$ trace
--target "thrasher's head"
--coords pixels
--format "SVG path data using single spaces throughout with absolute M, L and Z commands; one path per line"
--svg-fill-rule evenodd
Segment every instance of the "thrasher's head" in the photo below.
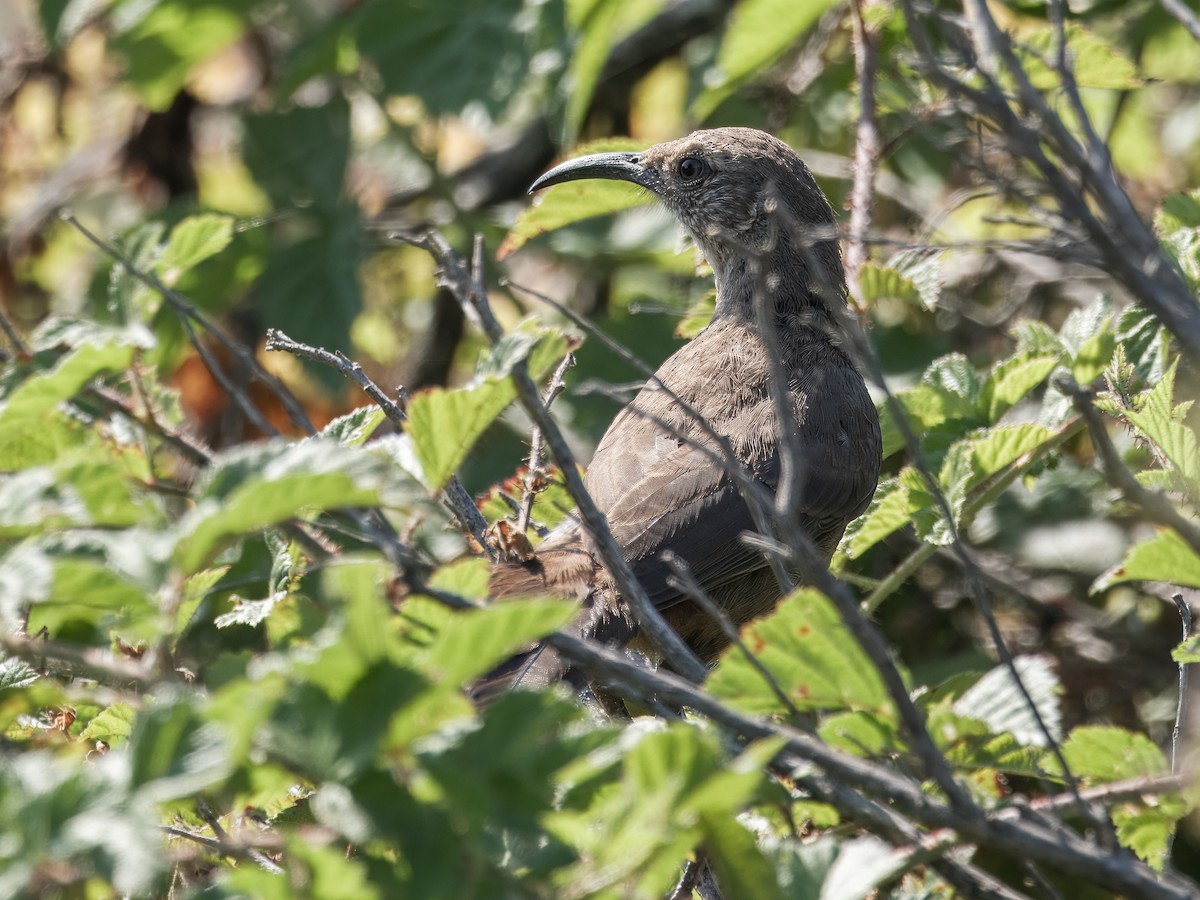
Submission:
M 808 253 L 818 259 L 828 278 L 842 281 L 840 257 L 833 234 L 835 223 L 832 209 L 807 167 L 787 144 L 762 131 L 748 128 L 724 128 L 702 131 L 637 152 L 600 153 L 569 160 L 545 173 L 531 185 L 530 191 L 573 180 L 599 178 L 631 182 L 654 192 L 693 236 L 721 280 L 723 270 L 739 259 L 779 247 L 796 252 L 798 260 Z

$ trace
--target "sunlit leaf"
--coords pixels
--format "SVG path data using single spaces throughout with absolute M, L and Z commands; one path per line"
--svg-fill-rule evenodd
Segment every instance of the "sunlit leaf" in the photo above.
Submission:
M 1061 746 L 1062 752 L 1073 774 L 1085 783 L 1109 783 L 1132 778 L 1157 775 L 1168 770 L 1167 762 L 1161 750 L 1146 735 L 1111 726 L 1080 726 L 1071 731 Z
M 1093 586 L 1092 591 L 1102 591 L 1115 584 L 1131 581 L 1162 581 L 1179 586 L 1200 587 L 1200 557 L 1175 530 L 1163 528 L 1153 537 L 1134 545 L 1119 564 L 1099 577 Z
M 116 703 L 107 707 L 91 720 L 80 735 L 80 739 L 105 742 L 111 746 L 123 744 L 127 741 L 132 731 L 135 715 L 134 709 L 126 703 Z
M 1135 65 L 1117 47 L 1082 25 L 1069 22 L 1065 28 L 1068 58 L 1075 81 L 1080 87 L 1127 90 L 1142 84 Z M 1022 44 L 1033 52 L 1022 55 L 1032 84 L 1040 90 L 1053 90 L 1061 87 L 1061 77 L 1054 67 L 1059 42 L 1054 29 L 1048 26 L 1022 38 Z
M 789 0 L 745 0 L 735 6 L 721 41 L 715 67 L 706 79 L 705 89 L 693 102 L 690 113 L 696 120 L 704 120 L 728 97 L 744 83 L 773 64 L 833 5 L 832 0 L 816 0 L 804 3 L 796 3 Z
M 247 27 L 246 13 L 250 4 L 244 0 L 160 0 L 154 4 L 123 3 L 115 19 L 117 35 L 114 41 L 114 49 L 123 54 L 127 61 L 125 76 L 140 92 L 147 107 L 154 110 L 166 110 L 191 73 L 192 67 L 233 43 Z
M 784 695 L 797 709 L 867 710 L 889 718 L 892 706 L 879 674 L 847 629 L 830 601 L 814 589 L 801 589 L 783 600 L 774 613 L 745 627 L 741 640 L 771 674 Z M 762 674 L 735 648 L 728 651 L 706 685 L 712 693 L 739 708 L 753 712 L 783 712 L 787 711 Z
M 480 376 L 471 387 L 454 390 L 434 388 L 419 392 L 411 398 L 408 408 L 409 423 L 408 430 L 426 479 L 432 488 L 441 489 L 483 433 L 516 397 L 516 389 L 508 375 L 514 365 L 527 357 L 530 376 L 536 379 L 567 351 L 568 341 L 560 332 L 525 330 L 512 333 L 493 352 L 481 369 Z
M 523 210 L 497 250 L 497 258 L 503 259 L 532 239 L 540 235 L 586 219 L 622 211 L 653 202 L 654 197 L 648 190 L 624 182 L 598 179 L 586 179 L 555 185 L 538 192 L 531 206 Z M 581 146 L 573 157 L 603 152 L 641 150 L 643 146 L 628 140 L 607 140 Z
M 330 440 L 314 438 L 296 445 L 277 440 L 241 448 L 216 458 L 198 494 L 196 505 L 178 524 L 176 558 L 185 573 L 197 572 L 227 540 L 286 520 L 305 512 L 333 508 L 378 505 L 408 489 L 401 471 L 381 454 L 342 446 Z
M 563 626 L 577 614 L 575 604 L 557 599 L 514 600 L 500 602 L 475 612 L 455 616 L 451 622 L 433 641 L 421 658 L 421 668 L 457 686 L 483 674 L 533 641 Z
M 190 269 L 199 263 L 219 253 L 229 245 L 233 234 L 233 217 L 216 214 L 202 214 L 188 217 L 177 224 L 172 230 L 156 267 L 168 285 L 173 285 L 181 273 Z
M 1046 379 L 1059 363 L 1059 355 L 1015 356 L 996 365 L 989 373 L 981 388 L 980 403 L 990 423 L 996 421 Z
M 986 724 L 994 734 L 1009 733 L 1020 743 L 1043 747 L 1048 745 L 1046 734 L 1039 725 L 1024 695 L 1013 680 L 1012 673 L 1006 665 L 999 665 L 988 672 L 955 701 L 953 708 L 959 715 L 975 718 Z M 1061 691 L 1061 684 L 1047 657 L 1024 655 L 1014 658 L 1015 668 L 1052 740 L 1061 740 L 1062 726 L 1058 695 Z

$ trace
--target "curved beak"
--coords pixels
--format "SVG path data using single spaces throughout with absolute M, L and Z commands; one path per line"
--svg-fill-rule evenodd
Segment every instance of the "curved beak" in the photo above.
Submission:
M 657 173 L 641 164 L 639 154 L 631 152 L 609 152 L 589 155 L 566 161 L 543 174 L 529 187 L 529 193 L 557 184 L 575 180 L 588 179 L 620 180 L 633 183 L 655 192 L 659 190 L 661 183 Z

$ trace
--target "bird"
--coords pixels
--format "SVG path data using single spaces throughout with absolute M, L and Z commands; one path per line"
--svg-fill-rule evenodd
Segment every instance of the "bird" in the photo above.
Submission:
M 882 455 L 881 433 L 875 406 L 851 355 L 846 325 L 847 289 L 833 210 L 808 168 L 784 141 L 754 128 L 728 127 L 699 131 L 639 152 L 598 153 L 567 160 L 538 177 L 529 192 L 580 179 L 621 180 L 648 190 L 678 219 L 712 269 L 716 290 L 715 311 L 708 326 L 670 356 L 607 428 L 588 466 L 584 482 L 649 599 L 701 661 L 712 666 L 730 641 L 724 628 L 686 596 L 662 557 L 667 551 L 686 564 L 701 587 L 737 626 L 773 610 L 783 592 L 765 556 L 740 538 L 756 530 L 748 504 L 712 436 L 696 418 L 727 439 L 738 462 L 771 496 L 790 488 L 796 520 L 826 566 L 849 523 L 867 509 L 877 485 Z M 525 558 L 495 563 L 488 578 L 491 598 L 548 593 L 579 599 L 584 608 L 575 631 L 609 644 L 637 647 L 637 627 L 584 526 L 571 517 Z M 534 683 L 565 678 L 569 666 L 543 647 L 506 667 L 508 681 Z M 777 416 L 771 397 L 773 344 L 786 377 L 788 416 Z M 764 293 L 776 341 L 761 332 L 755 303 Z M 784 465 L 788 426 L 799 454 L 798 466 Z

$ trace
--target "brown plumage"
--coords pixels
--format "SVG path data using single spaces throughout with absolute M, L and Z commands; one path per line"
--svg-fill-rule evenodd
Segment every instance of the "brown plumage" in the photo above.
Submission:
M 755 317 L 756 282 L 769 292 L 802 455 L 795 483 L 800 522 L 827 563 L 847 524 L 868 506 L 877 482 L 881 455 L 879 421 L 863 381 L 841 344 L 840 306 L 845 305 L 846 289 L 832 210 L 808 169 L 785 143 L 754 129 L 726 128 L 700 132 L 638 153 L 599 154 L 565 162 L 540 178 L 530 190 L 582 177 L 628 180 L 654 192 L 690 232 L 714 270 L 718 297 L 712 324 L 663 363 L 656 376 L 730 441 L 741 464 L 774 493 L 780 485 L 781 437 L 770 394 L 771 366 Z M 740 624 L 773 608 L 781 593 L 765 559 L 738 539 L 742 532 L 755 530 L 746 504 L 725 467 L 698 448 L 718 449 L 693 418 L 670 394 L 649 383 L 616 418 L 601 441 L 587 471 L 586 484 L 650 598 L 701 659 L 712 663 L 727 642 L 716 623 L 671 585 L 659 554 L 668 549 L 684 560 L 711 597 Z M 622 645 L 637 632 L 582 528 L 575 523 L 552 532 L 526 564 L 497 564 L 489 582 L 494 598 L 548 591 L 582 599 L 590 612 L 578 622 L 579 631 Z M 533 681 L 562 677 L 564 668 L 543 654 Z

